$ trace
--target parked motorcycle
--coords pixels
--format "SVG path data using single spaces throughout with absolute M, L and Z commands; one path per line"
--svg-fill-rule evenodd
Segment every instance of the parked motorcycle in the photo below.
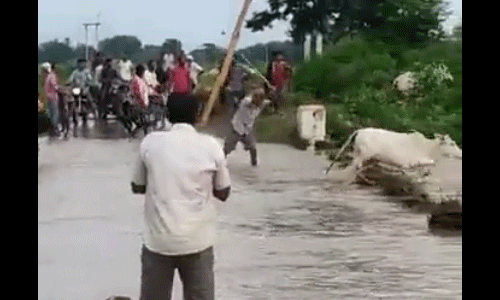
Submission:
M 96 117 L 96 108 L 91 96 L 83 93 L 83 90 L 79 87 L 72 87 L 69 94 L 70 94 L 67 98 L 67 103 L 68 117 L 71 116 L 75 128 L 77 127 L 79 118 L 81 118 L 84 125 L 85 125 L 90 115 Z

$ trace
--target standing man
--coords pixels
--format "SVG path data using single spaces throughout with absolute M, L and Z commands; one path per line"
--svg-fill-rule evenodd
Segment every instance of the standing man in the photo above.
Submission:
M 130 83 L 130 89 L 132 98 L 137 105 L 143 109 L 147 109 L 149 105 L 149 90 L 146 82 L 144 77 L 146 69 L 141 63 L 136 69 L 136 73 Z
M 229 115 L 232 116 L 236 111 L 241 100 L 245 95 L 244 86 L 244 82 L 248 77 L 249 75 L 246 70 L 236 63 L 234 58 L 229 69 L 228 78 L 228 83 L 226 89 L 226 98 L 227 104 L 229 108 Z
M 270 72 L 267 77 L 271 79 L 270 81 L 274 88 L 272 97 L 273 105 L 275 112 L 277 112 L 279 108 L 283 103 L 289 86 L 289 82 L 291 77 L 292 69 L 290 65 L 286 60 L 283 54 L 277 53 L 274 60 L 271 65 L 267 72 Z
M 183 56 L 178 55 L 176 61 L 176 65 L 169 70 L 168 77 L 168 90 L 170 93 L 169 97 L 169 101 L 174 98 L 182 98 L 188 95 L 191 91 L 191 79 L 190 72 L 187 66 L 182 57 Z
M 203 68 L 198 64 L 195 62 L 193 56 L 189 55 L 187 57 L 187 65 L 190 71 L 190 76 L 192 83 L 192 89 L 194 90 L 198 84 L 198 76 L 204 72 Z
M 161 120 L 161 128 L 165 128 L 165 114 L 167 95 L 165 95 L 161 88 L 160 84 L 157 79 L 157 72 L 156 74 L 157 67 L 155 59 L 148 62 L 148 67 L 144 75 L 144 79 L 146 84 L 148 88 L 148 93 L 149 101 L 152 105 L 151 108 L 153 113 L 155 117 L 155 125 Z
M 104 55 L 100 52 L 97 52 L 95 55 L 93 62 L 92 60 L 91 68 L 91 72 L 95 74 L 96 70 L 97 67 L 103 64 L 105 59 Z
M 153 60 L 149 60 L 147 66 L 147 68 L 144 74 L 144 79 L 148 87 L 148 90 L 149 96 L 155 97 L 159 97 L 159 89 L 160 85 L 157 78 L 156 68 L 157 70 L 156 62 Z
M 56 74 L 53 71 L 50 63 L 46 62 L 42 64 L 42 78 L 44 78 L 44 91 L 47 97 L 47 104 L 49 116 L 51 120 L 52 124 L 52 129 L 50 133 L 50 137 L 53 138 L 59 135 L 59 131 L 58 127 L 59 123 L 59 94 L 61 91 L 57 82 Z
M 141 289 L 140 300 L 160 300 L 171 299 L 172 288 L 175 269 L 178 269 L 183 286 L 184 300 L 214 300 L 214 260 L 213 247 L 216 236 L 216 213 L 214 197 L 224 202 L 228 197 L 230 190 L 230 178 L 222 148 L 213 137 L 197 132 L 194 126 L 199 105 L 195 97 L 188 96 L 181 101 L 174 99 L 168 102 L 169 119 L 173 124 L 171 131 L 150 133 L 142 141 L 131 184 L 133 193 L 145 194 L 145 227 L 143 235 Z
M 266 91 L 262 88 L 257 88 L 247 96 L 241 100 L 241 103 L 238 108 L 231 121 L 232 130 L 225 139 L 224 149 L 224 153 L 226 156 L 234 150 L 238 142 L 242 142 L 244 144 L 245 150 L 250 152 L 251 162 L 252 167 L 257 165 L 257 158 L 256 141 L 253 128 L 255 120 L 260 113 L 270 102 L 269 100 L 265 100 Z

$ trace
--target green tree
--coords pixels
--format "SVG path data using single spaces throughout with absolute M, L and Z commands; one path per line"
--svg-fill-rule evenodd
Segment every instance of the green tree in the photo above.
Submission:
M 71 59 L 75 57 L 75 54 L 73 49 L 67 45 L 63 43 L 61 43 L 56 40 L 44 43 L 38 46 L 38 62 L 51 61 L 49 62 L 61 63 Z
M 192 55 L 195 60 L 196 61 L 200 64 L 207 66 L 212 66 L 214 65 L 221 59 L 224 49 L 212 43 L 206 43 L 202 45 L 202 48 L 196 49 L 190 52 L 189 54 Z
M 290 35 L 296 43 L 302 43 L 306 34 L 319 32 L 326 36 L 327 41 L 335 43 L 347 34 L 361 32 L 380 39 L 390 43 L 407 43 L 413 45 L 417 45 L 430 39 L 441 37 L 444 33 L 440 25 L 448 13 L 445 0 L 268 0 L 269 9 L 254 13 L 251 19 L 247 21 L 246 26 L 254 31 L 260 31 L 272 26 L 272 22 L 276 20 L 286 20 L 290 17 Z
M 284 53 L 288 59 L 293 62 L 297 63 L 302 61 L 303 53 L 303 49 L 301 45 L 297 45 L 290 41 L 272 41 L 265 44 L 261 44 L 261 43 L 237 50 L 236 55 L 244 55 L 250 62 L 254 63 L 265 62 L 266 60 L 266 54 L 269 61 L 271 56 L 274 51 L 280 51 Z
M 162 51 L 164 52 L 173 53 L 177 53 L 177 52 L 182 50 L 182 44 L 179 40 L 175 39 L 166 39 L 161 46 Z
M 142 63 L 146 63 L 150 60 L 153 60 L 157 61 L 160 57 L 161 50 L 161 46 L 155 45 L 145 45 L 143 49 L 132 57 L 132 60 L 134 64 Z
M 106 39 L 100 42 L 99 43 L 99 49 L 106 55 L 111 56 L 117 58 L 124 56 L 130 59 L 132 56 L 141 50 L 142 43 L 138 38 L 134 36 L 121 35 Z
M 83 44 L 78 44 L 75 49 L 74 51 L 75 53 L 75 57 L 80 58 L 85 58 L 85 45 Z M 93 47 L 89 45 L 88 48 L 88 52 L 89 58 L 90 60 L 93 56 L 94 57 L 96 51 L 95 51 L 94 47 Z

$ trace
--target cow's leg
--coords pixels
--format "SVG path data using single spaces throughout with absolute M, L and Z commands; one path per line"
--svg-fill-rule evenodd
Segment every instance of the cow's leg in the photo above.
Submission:
M 357 177 L 361 179 L 363 183 L 373 186 L 377 183 L 375 181 L 368 178 L 361 172 L 357 172 Z

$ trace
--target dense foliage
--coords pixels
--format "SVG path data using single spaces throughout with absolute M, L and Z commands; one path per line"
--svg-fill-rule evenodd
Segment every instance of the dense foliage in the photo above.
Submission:
M 443 36 L 443 31 L 440 24 L 448 14 L 446 2 L 442 0 L 268 0 L 269 9 L 254 13 L 253 17 L 247 21 L 246 26 L 254 31 L 260 31 L 272 26 L 274 20 L 289 20 L 291 28 L 289 33 L 296 43 L 301 43 L 304 39 L 304 35 L 316 32 L 320 32 L 326 36 L 329 41 L 335 43 L 349 33 L 360 32 L 382 40 L 387 43 L 404 44 L 416 47 Z
M 295 104 L 303 103 L 318 91 L 327 107 L 328 113 L 327 128 L 336 140 L 344 140 L 355 128 L 368 127 L 376 127 L 399 131 L 417 130 L 430 137 L 435 133 L 449 134 L 460 146 L 462 142 L 462 43 L 455 41 L 436 42 L 419 51 L 408 49 L 403 50 L 393 57 L 389 53 L 392 47 L 377 41 L 371 41 L 359 37 L 352 39 L 346 39 L 337 45 L 328 49 L 323 57 L 313 59 L 299 67 L 293 79 L 296 94 Z M 419 83 L 412 95 L 406 96 L 396 90 L 392 84 L 393 79 L 399 74 L 408 71 L 412 72 Z

